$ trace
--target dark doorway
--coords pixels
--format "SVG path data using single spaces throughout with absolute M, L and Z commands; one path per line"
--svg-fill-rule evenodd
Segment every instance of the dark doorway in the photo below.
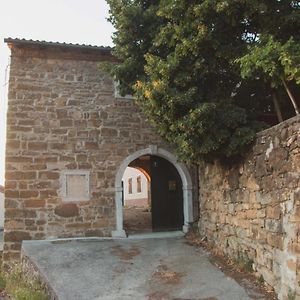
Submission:
M 170 162 L 163 158 L 156 156 L 145 155 L 140 157 L 129 164 L 129 167 L 138 169 L 139 170 L 146 174 L 149 181 L 149 190 L 148 195 L 149 211 L 142 210 L 137 207 L 124 207 L 123 211 L 124 223 L 124 228 L 126 232 L 130 234 L 153 231 L 165 231 L 182 230 L 184 217 L 183 216 L 183 195 L 181 178 L 176 168 Z
M 169 162 L 161 157 L 151 156 L 151 184 L 152 206 L 152 227 L 154 231 L 178 230 L 182 229 L 183 221 L 183 201 L 182 182 L 179 174 L 175 167 Z

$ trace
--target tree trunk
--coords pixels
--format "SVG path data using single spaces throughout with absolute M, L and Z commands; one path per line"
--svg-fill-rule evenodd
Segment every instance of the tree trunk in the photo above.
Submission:
M 299 116 L 300 112 L 295 99 L 292 93 L 284 79 L 282 79 L 282 82 L 286 90 L 287 94 L 288 94 L 291 101 L 295 110 L 296 114 L 297 116 L 298 114 Z
M 283 119 L 279 104 L 278 100 L 277 95 L 274 89 L 272 89 L 272 97 L 275 110 L 279 123 L 283 122 Z

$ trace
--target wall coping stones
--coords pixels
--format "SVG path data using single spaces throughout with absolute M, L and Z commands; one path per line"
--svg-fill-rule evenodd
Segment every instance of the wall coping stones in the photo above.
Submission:
M 50 59 L 68 59 L 75 60 L 98 61 L 106 61 L 117 62 L 117 60 L 111 53 L 113 49 L 110 47 L 74 44 L 70 43 L 50 42 L 46 41 L 30 40 L 23 39 L 5 38 L 4 41 L 8 46 L 11 50 L 12 56 L 23 57 L 30 57 Z

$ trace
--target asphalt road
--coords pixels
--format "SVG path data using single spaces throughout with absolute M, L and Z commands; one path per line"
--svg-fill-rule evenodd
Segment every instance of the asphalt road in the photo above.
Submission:
M 130 239 L 114 240 L 40 241 L 32 241 L 23 243 L 23 253 L 37 266 L 40 273 L 44 279 L 51 288 L 58 299 L 63 300 L 91 300 L 95 299 L 112 300 L 179 300 L 199 300 L 203 299 L 232 300 L 236 299 L 240 300 L 253 299 L 246 290 L 233 279 L 227 276 L 209 261 L 209 254 L 203 249 L 188 245 L 183 237 L 167 238 Z M 255 299 L 264 299 L 259 297 Z

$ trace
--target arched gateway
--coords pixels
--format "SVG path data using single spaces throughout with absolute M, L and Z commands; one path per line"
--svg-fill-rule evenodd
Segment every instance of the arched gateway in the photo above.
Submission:
M 179 174 L 182 182 L 183 202 L 183 224 L 182 228 L 183 232 L 187 232 L 190 223 L 193 222 L 193 215 L 192 180 L 188 170 L 184 164 L 177 162 L 176 158 L 173 154 L 168 151 L 154 145 L 152 145 L 147 148 L 142 150 L 137 151 L 126 158 L 122 162 L 120 166 L 116 175 L 115 184 L 115 194 L 116 216 L 116 230 L 112 232 L 112 236 L 117 237 L 125 237 L 126 233 L 123 227 L 122 197 L 123 197 L 122 177 L 126 169 L 131 162 L 140 157 L 146 155 L 154 155 L 165 159 L 169 162 L 175 167 Z

